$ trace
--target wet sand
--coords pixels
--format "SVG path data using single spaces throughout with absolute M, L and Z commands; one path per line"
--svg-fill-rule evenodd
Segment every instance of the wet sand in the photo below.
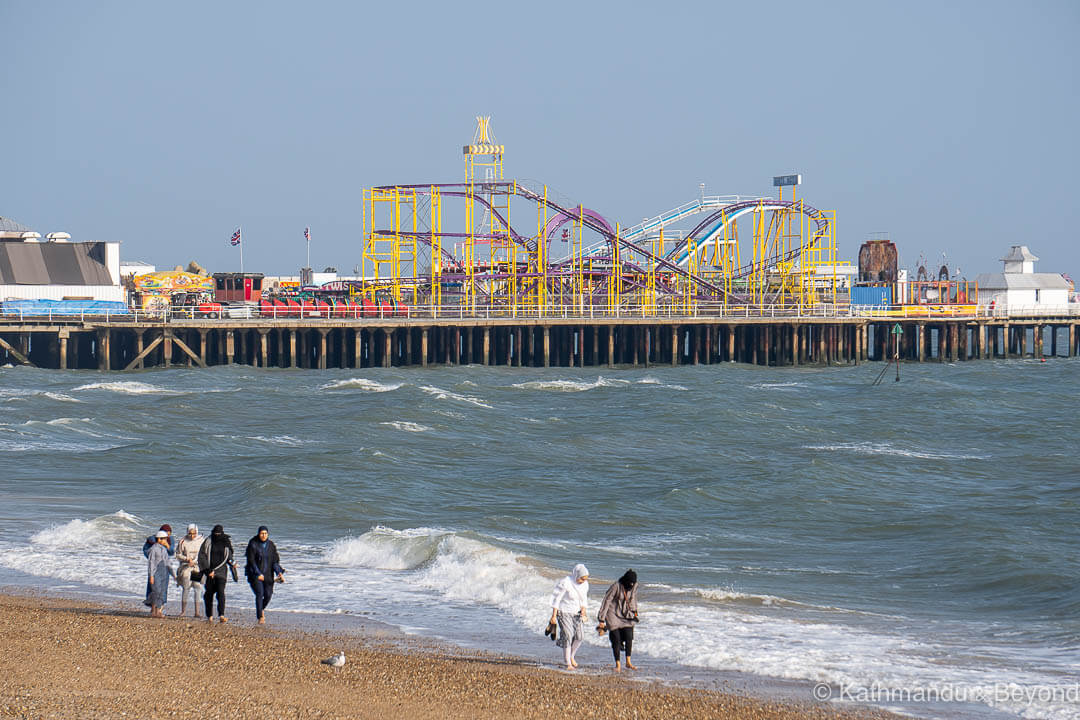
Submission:
M 827 704 L 772 701 L 739 695 L 634 682 L 632 674 L 570 673 L 543 668 L 517 658 L 476 653 L 382 635 L 378 630 L 361 635 L 273 627 L 273 612 L 268 613 L 269 626 L 261 627 L 242 622 L 223 625 L 189 617 L 154 620 L 130 605 L 96 605 L 75 599 L 0 593 L 0 718 L 438 718 L 442 720 L 481 718 L 742 718 L 758 720 L 897 717 L 873 710 L 838 709 Z M 346 665 L 338 670 L 318 662 L 342 649 L 347 655 Z

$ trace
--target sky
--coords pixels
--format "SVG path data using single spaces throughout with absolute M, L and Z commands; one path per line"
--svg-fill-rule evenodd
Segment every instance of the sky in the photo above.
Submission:
M 123 260 L 143 260 L 164 269 L 193 260 L 212 270 L 239 270 L 239 254 L 228 238 L 242 225 L 245 270 L 294 275 L 305 262 L 304 226 L 312 227 L 311 265 L 349 271 L 362 260 L 362 189 L 375 185 L 461 181 L 465 170 L 460 147 L 472 140 L 476 115 L 490 115 L 497 140 L 506 146 L 506 177 L 547 184 L 559 196 L 628 226 L 706 193 L 773 195 L 772 176 L 801 172 L 800 196 L 817 208 L 836 211 L 840 256 L 856 262 L 860 243 L 884 231 L 898 247 L 901 266 L 913 268 L 921 255 L 934 266 L 943 256 L 967 278 L 998 270 L 1010 244 L 1026 244 L 1041 259 L 1035 270 L 1080 275 L 1080 203 L 1076 201 L 1080 127 L 1080 2 L 991 2 L 521 3 L 47 2 L 0 0 L 0 23 L 8 40 L 0 68 L 1 214 L 42 232 L 67 231 L 77 240 L 120 240 Z

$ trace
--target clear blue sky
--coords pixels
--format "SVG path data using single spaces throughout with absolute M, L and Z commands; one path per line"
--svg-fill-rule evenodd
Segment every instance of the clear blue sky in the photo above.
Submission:
M 350 270 L 361 258 L 361 188 L 381 183 L 458 181 L 463 173 L 461 146 L 472 138 L 475 114 L 491 114 L 510 177 L 535 179 L 625 225 L 694 198 L 702 181 L 708 193 L 772 194 L 771 175 L 797 171 L 805 178 L 800 192 L 813 206 L 836 210 L 842 254 L 853 260 L 869 232 L 889 231 L 907 268 L 923 253 L 933 262 L 944 252 L 969 276 L 996 269 L 1009 244 L 1026 243 L 1042 259 L 1036 269 L 1080 275 L 1078 143 L 1080 132 L 1080 2 L 631 3 L 282 3 L 0 2 L 6 49 L 0 66 L 2 158 L 0 213 L 44 232 L 64 229 L 80 240 L 120 240 L 123 257 L 170 267 L 194 259 L 214 270 L 238 269 L 238 254 L 226 241 L 237 225 L 244 225 L 245 267 L 273 274 L 295 273 L 304 261 L 303 227 L 313 228 L 312 265 Z

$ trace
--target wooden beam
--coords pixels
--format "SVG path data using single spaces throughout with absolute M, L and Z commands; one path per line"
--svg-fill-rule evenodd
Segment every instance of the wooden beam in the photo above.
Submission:
M 170 331 L 171 340 L 184 352 L 200 367 L 204 369 L 208 367 L 207 366 L 200 356 L 193 352 L 186 343 L 184 343 L 178 336 L 174 336 Z
M 162 335 L 156 338 L 139 353 L 124 369 L 125 371 L 133 369 L 138 363 L 158 346 L 164 339 L 164 333 Z
M 31 367 L 36 367 L 26 356 L 7 342 L 0 336 L 0 347 L 5 349 L 21 363 Z

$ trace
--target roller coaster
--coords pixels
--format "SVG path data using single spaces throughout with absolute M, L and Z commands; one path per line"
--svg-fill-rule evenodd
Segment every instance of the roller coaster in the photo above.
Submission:
M 779 197 L 704 196 L 625 229 L 585 205 L 567 203 L 544 186 L 503 179 L 504 146 L 495 142 L 488 117 L 478 117 L 473 142 L 463 148 L 466 167 L 464 183 L 379 185 L 363 190 L 363 260 L 367 279 L 357 285 L 356 293 L 391 295 L 395 301 L 444 312 L 500 314 L 539 317 L 571 313 L 595 315 L 658 315 L 716 313 L 767 308 L 802 309 L 835 302 L 838 290 L 835 211 L 821 211 L 795 197 L 795 184 L 779 187 Z

